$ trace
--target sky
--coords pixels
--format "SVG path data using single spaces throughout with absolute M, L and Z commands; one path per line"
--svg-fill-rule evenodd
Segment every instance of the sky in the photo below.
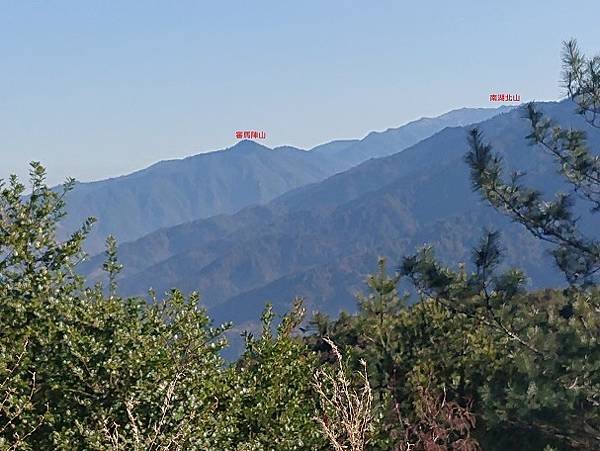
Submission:
M 588 55 L 600 52 L 600 1 L 511 0 L 365 1 L 318 0 L 289 1 L 111 0 L 91 1 L 0 0 L 0 179 L 11 173 L 26 175 L 28 162 L 39 159 L 47 168 L 52 185 L 69 176 L 85 181 L 121 175 L 165 159 L 178 158 L 235 145 L 237 130 L 265 131 L 267 139 L 259 141 L 270 147 L 286 144 L 306 148 L 334 139 L 359 138 L 374 130 L 383 130 L 423 116 L 435 116 L 461 106 L 499 106 L 488 99 L 491 92 L 519 93 L 522 101 L 559 99 L 563 94 L 559 84 L 561 42 L 574 36 Z

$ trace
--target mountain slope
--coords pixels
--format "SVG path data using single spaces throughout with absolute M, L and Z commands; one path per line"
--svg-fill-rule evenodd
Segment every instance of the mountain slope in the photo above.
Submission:
M 251 141 L 243 141 L 228 149 L 198 155 L 180 160 L 163 161 L 143 170 L 122 177 L 89 183 L 79 183 L 67 199 L 69 215 L 60 225 L 63 235 L 73 230 L 88 216 L 95 216 L 99 221 L 86 245 L 88 252 L 93 254 L 103 250 L 105 237 L 109 234 L 115 235 L 120 242 L 132 241 L 158 229 L 220 214 L 235 212 L 249 205 L 262 204 L 294 188 L 319 181 L 364 160 L 393 150 L 399 151 L 449 125 L 466 120 L 475 122 L 504 111 L 500 109 L 462 109 L 431 119 L 421 119 L 405 126 L 368 136 L 361 140 L 343 140 L 326 143 L 308 151 L 286 146 L 270 149 Z M 347 155 L 344 151 L 354 149 Z
M 443 260 L 453 264 L 470 259 L 471 248 L 476 244 L 484 227 L 499 229 L 511 240 L 504 240 L 507 263 L 526 269 L 534 285 L 556 284 L 560 279 L 541 243 L 531 238 L 524 230 L 485 205 L 471 189 L 463 154 L 467 151 L 466 137 L 468 128 L 448 128 L 404 151 L 389 157 L 367 161 L 359 166 L 318 183 L 299 188 L 276 199 L 266 206 L 247 208 L 234 215 L 226 215 L 190 223 L 153 233 L 135 242 L 122 245 L 119 251 L 126 269 L 120 282 L 123 292 L 142 295 L 149 286 L 161 291 L 178 286 L 185 291 L 200 290 L 203 300 L 217 320 L 234 319 L 240 322 L 256 318 L 266 299 L 285 304 L 295 295 L 305 296 L 309 306 L 331 313 L 354 307 L 352 293 L 360 288 L 365 275 L 374 269 L 378 255 L 389 256 L 392 264 L 425 243 L 432 243 Z M 493 118 L 481 124 L 485 136 L 504 157 L 510 167 L 528 171 L 527 182 L 551 192 L 561 187 L 550 158 L 526 144 L 527 124 L 519 110 Z M 586 128 L 569 103 L 544 105 L 545 110 L 563 124 Z M 594 149 L 600 147 L 600 132 L 586 127 Z M 97 257 L 81 268 L 89 274 L 97 270 L 101 260 Z M 159 251 L 147 252 L 160 242 Z
M 232 213 L 248 205 L 268 202 L 276 196 L 301 185 L 321 180 L 334 171 L 326 158 L 319 158 L 304 151 L 288 148 L 275 151 L 251 141 L 242 141 L 230 149 L 198 155 L 181 160 L 163 161 L 141 171 L 125 176 L 98 182 L 78 184 L 67 200 L 69 214 L 61 226 L 66 230 L 73 230 L 86 216 L 94 216 L 99 219 L 87 248 L 92 253 L 102 250 L 105 237 L 109 234 L 114 234 L 120 242 L 130 241 L 158 229 L 221 213 Z
M 510 111 L 514 107 L 502 106 L 496 109 L 486 108 L 464 108 L 453 110 L 442 115 L 432 118 L 425 117 L 408 123 L 396 128 L 391 128 L 381 132 L 372 132 L 358 142 L 334 142 L 336 146 L 315 148 L 315 151 L 330 154 L 349 168 L 370 158 L 378 158 L 396 153 L 415 144 L 447 127 L 465 126 L 483 121 L 502 113 Z

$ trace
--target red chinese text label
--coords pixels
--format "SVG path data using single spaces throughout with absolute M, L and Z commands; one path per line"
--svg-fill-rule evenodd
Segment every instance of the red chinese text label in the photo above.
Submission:
M 495 94 L 490 94 L 488 99 L 492 102 L 520 102 L 521 100 L 520 95 L 518 94 L 497 93 Z
M 244 131 L 236 131 L 234 136 L 238 139 L 265 139 L 266 137 L 266 132 L 262 131 L 248 130 Z

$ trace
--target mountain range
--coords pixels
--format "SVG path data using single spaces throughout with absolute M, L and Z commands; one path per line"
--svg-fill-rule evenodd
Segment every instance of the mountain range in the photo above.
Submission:
M 362 289 L 366 275 L 375 270 L 378 256 L 387 256 L 393 269 L 403 257 L 424 244 L 432 244 L 442 260 L 453 265 L 470 260 L 471 251 L 485 228 L 500 230 L 507 239 L 503 241 L 505 264 L 526 269 L 532 288 L 560 283 L 561 277 L 546 254 L 547 249 L 522 229 L 486 205 L 471 188 L 467 166 L 464 162 L 470 125 L 445 128 L 392 155 L 369 159 L 354 167 L 284 193 L 265 204 L 247 207 L 233 214 L 223 214 L 161 229 L 119 247 L 120 260 L 125 266 L 119 281 L 122 293 L 143 295 L 150 286 L 159 292 L 178 287 L 187 292 L 199 290 L 203 302 L 216 321 L 231 320 L 239 324 L 257 319 L 266 301 L 271 301 L 282 312 L 294 296 L 303 296 L 309 308 L 333 314 L 354 308 L 356 292 Z M 525 139 L 530 129 L 520 108 L 484 119 L 478 126 L 510 168 L 527 172 L 523 181 L 550 193 L 563 188 L 550 157 L 528 145 Z M 547 115 L 563 125 L 586 129 L 592 148 L 600 146 L 600 131 L 591 128 L 575 113 L 572 102 L 539 104 Z M 360 142 L 332 142 L 312 152 L 336 154 L 344 149 L 360 148 L 370 135 Z M 81 265 L 81 271 L 96 280 L 103 276 L 100 271 L 103 255 L 98 255 Z M 389 154 L 383 146 L 373 148 L 371 155 Z M 244 146 L 259 148 L 257 144 L 245 143 Z
M 89 183 L 79 183 L 67 197 L 68 215 L 59 226 L 62 237 L 73 231 L 89 216 L 97 217 L 98 221 L 86 244 L 86 249 L 91 255 L 102 251 L 106 237 L 111 233 L 121 242 L 132 241 L 158 229 L 220 214 L 232 214 L 247 206 L 266 203 L 291 189 L 322 180 L 368 159 L 398 152 L 447 127 L 477 122 L 506 111 L 509 107 L 458 109 L 435 118 L 423 118 L 394 129 L 371 133 L 361 140 L 343 140 L 326 143 L 308 151 L 288 146 L 271 149 L 252 141 L 242 141 L 230 148 L 201 154 L 178 160 L 161 161 L 148 168 L 120 177 Z

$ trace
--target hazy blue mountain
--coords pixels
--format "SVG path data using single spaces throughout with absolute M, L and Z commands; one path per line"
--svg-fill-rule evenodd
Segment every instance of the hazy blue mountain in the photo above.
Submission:
M 316 152 L 325 152 L 336 153 L 357 143 L 361 141 L 357 139 L 350 140 L 336 140 L 319 145 L 309 150 Z
M 175 286 L 187 291 L 197 290 L 217 320 L 232 319 L 240 323 L 257 318 L 265 300 L 271 300 L 282 310 L 296 294 L 305 297 L 310 307 L 333 313 L 354 307 L 354 291 L 362 289 L 365 275 L 374 270 L 378 255 L 388 256 L 393 267 L 404 256 L 427 242 L 433 244 L 442 259 L 452 264 L 469 261 L 471 251 L 485 227 L 499 229 L 510 239 L 504 241 L 507 264 L 526 269 L 534 286 L 554 285 L 560 281 L 560 276 L 545 253 L 544 246 L 482 202 L 472 190 L 463 157 L 467 150 L 466 138 L 469 127 L 455 127 L 446 129 L 397 154 L 369 161 L 319 182 L 292 190 L 264 206 L 247 208 L 233 215 L 223 215 L 161 230 L 120 247 L 121 260 L 126 266 L 120 285 L 123 292 L 129 294 L 143 294 L 149 286 L 163 292 Z M 527 171 L 526 182 L 551 192 L 561 187 L 550 157 L 528 145 L 524 138 L 530 132 L 521 111 L 512 111 L 492 118 L 480 124 L 485 136 L 504 157 L 509 167 Z M 600 147 L 600 131 L 588 127 L 573 112 L 573 105 L 567 102 L 543 104 L 544 111 L 564 124 L 586 129 L 594 149 Z M 82 266 L 82 271 L 96 276 L 102 258 L 96 257 Z
M 486 120 L 498 114 L 510 111 L 514 107 L 508 106 L 502 106 L 498 108 L 463 108 L 451 111 L 440 116 L 432 118 L 425 117 L 408 123 L 396 128 L 391 128 L 381 132 L 372 132 L 358 142 L 346 141 L 335 141 L 324 146 L 320 146 L 314 149 L 315 152 L 325 153 L 334 157 L 348 168 L 360 163 L 370 158 L 375 158 L 390 155 L 409 147 L 447 127 L 465 126 Z
M 66 230 L 73 230 L 86 216 L 95 216 L 99 220 L 88 244 L 88 250 L 93 253 L 102 250 L 105 237 L 112 233 L 122 242 L 133 240 L 158 229 L 222 213 L 232 213 L 250 205 L 264 203 L 293 188 L 320 180 L 335 172 L 328 159 L 293 148 L 273 150 L 252 141 L 242 141 L 229 149 L 202 154 L 179 160 L 162 161 L 146 169 L 122 177 L 96 182 L 78 184 L 68 199 L 69 216 L 61 225 Z
M 146 169 L 121 177 L 90 183 L 79 183 L 68 199 L 69 216 L 61 223 L 62 234 L 75 229 L 88 215 L 99 219 L 87 245 L 87 250 L 92 254 L 103 250 L 106 236 L 113 233 L 120 242 L 131 241 L 162 228 L 216 215 L 235 212 L 247 206 L 265 203 L 294 188 L 322 180 L 355 164 L 372 157 L 401 150 L 447 126 L 466 121 L 476 122 L 504 111 L 500 109 L 460 109 L 432 119 L 423 119 L 399 128 L 369 135 L 362 140 L 343 140 L 327 143 L 308 151 L 286 146 L 270 149 L 251 141 L 243 141 L 228 149 L 202 154 L 179 160 L 162 161 Z M 345 149 L 353 151 L 347 155 L 343 153 Z

